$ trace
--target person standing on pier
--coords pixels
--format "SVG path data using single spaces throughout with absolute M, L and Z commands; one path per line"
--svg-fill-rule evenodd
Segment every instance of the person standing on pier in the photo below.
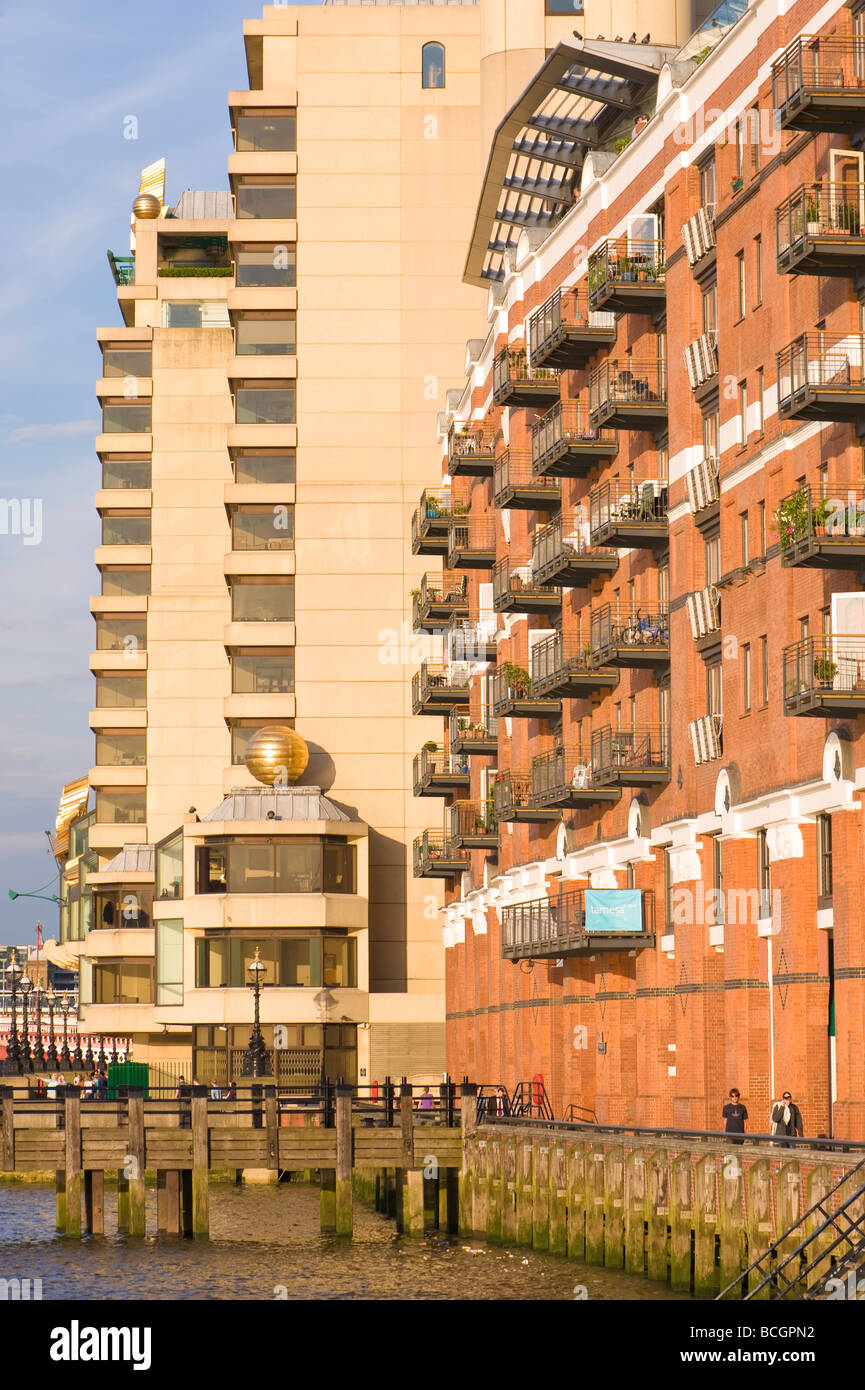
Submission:
M 801 1113 L 798 1106 L 793 1102 L 790 1091 L 784 1091 L 781 1101 L 776 1101 L 773 1105 L 771 1113 L 771 1131 L 773 1135 L 784 1135 L 794 1137 L 803 1137 L 803 1122 Z
M 747 1109 L 740 1102 L 740 1094 L 737 1088 L 732 1088 L 729 1093 L 729 1102 L 723 1107 L 722 1116 L 725 1122 L 725 1132 L 731 1134 L 744 1135 L 746 1122 L 748 1117 Z M 744 1138 L 737 1138 L 730 1142 L 740 1144 L 744 1143 Z

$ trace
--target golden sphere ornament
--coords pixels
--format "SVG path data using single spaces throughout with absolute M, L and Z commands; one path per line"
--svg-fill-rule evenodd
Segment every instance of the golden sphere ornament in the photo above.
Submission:
M 153 219 L 161 217 L 162 206 L 159 198 L 153 194 L 145 193 L 137 196 L 132 206 L 132 211 L 135 218 L 144 219 Z
M 262 784 L 276 788 L 296 783 L 307 767 L 309 759 L 309 750 L 303 738 L 294 730 L 286 726 L 274 726 L 260 729 L 250 739 L 247 745 L 244 760 L 247 769 Z

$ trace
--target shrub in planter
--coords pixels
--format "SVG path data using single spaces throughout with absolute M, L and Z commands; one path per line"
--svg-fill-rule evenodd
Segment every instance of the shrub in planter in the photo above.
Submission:
M 820 685 L 831 685 L 837 672 L 837 664 L 828 658 L 822 657 L 814 660 L 814 672 L 815 678 Z

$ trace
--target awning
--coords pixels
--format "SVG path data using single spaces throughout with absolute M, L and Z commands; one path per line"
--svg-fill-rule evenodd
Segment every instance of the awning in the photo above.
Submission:
M 70 825 L 86 808 L 90 790 L 87 775 L 74 781 L 64 785 L 55 822 L 55 832 L 52 842 L 55 855 L 61 855 L 68 850 Z

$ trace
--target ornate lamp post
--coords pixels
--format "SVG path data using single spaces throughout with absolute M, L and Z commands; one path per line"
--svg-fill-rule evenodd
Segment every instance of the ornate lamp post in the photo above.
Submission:
M 94 1056 L 92 1046 L 92 1039 L 88 1034 L 87 1047 L 84 1053 L 84 1065 L 88 1073 L 92 1072 L 94 1065 Z
M 11 1027 L 7 1050 L 7 1059 L 13 1063 L 16 1070 L 20 1070 L 21 1054 L 21 1045 L 17 1027 L 17 1020 L 16 1003 L 19 977 L 23 971 L 17 960 L 16 952 L 13 947 L 7 973 L 11 978 Z
M 267 967 L 260 957 L 259 947 L 256 945 L 254 957 L 247 969 L 250 978 L 249 983 L 254 993 L 254 1021 L 249 1046 L 244 1056 L 241 1071 L 241 1075 L 256 1078 L 268 1075 L 268 1058 L 260 1026 L 260 994 Z
M 77 1019 L 77 1005 L 70 1004 L 70 1013 L 74 1009 L 76 1013 L 76 1026 L 75 1045 L 72 1051 L 72 1063 L 75 1068 L 82 1069 L 84 1066 L 84 1055 L 82 1049 L 81 1035 L 79 1030 L 80 1026 Z
M 49 1021 L 48 1027 L 49 1031 L 49 1041 L 46 1056 L 46 1064 L 53 1069 L 57 1068 L 59 1064 L 59 1059 L 56 1044 L 54 1022 L 55 1008 L 58 1000 L 53 987 L 49 987 L 45 996 L 45 1001 L 48 1009 Z
M 66 1071 L 71 1070 L 73 1064 L 68 1045 L 68 1028 L 69 1014 L 71 1010 L 71 1003 L 68 993 L 64 993 L 61 997 L 58 1005 L 63 1022 L 63 1041 L 59 1059 L 59 1066 L 61 1070 Z
M 27 975 L 22 973 L 19 988 L 22 999 L 22 1042 L 20 1056 L 23 1071 L 28 1072 L 32 1070 L 28 1017 L 28 999 L 33 987 L 32 982 Z
M 104 1035 L 100 1035 L 100 1044 L 97 1059 L 97 1065 L 100 1070 L 105 1070 L 107 1063 L 107 1058 L 105 1048 L 105 1040 Z
M 41 1009 L 45 991 L 41 984 L 36 983 L 33 988 L 35 1032 L 35 1043 L 33 1051 L 33 1057 L 37 1068 L 45 1067 L 46 1059 L 42 1035 Z

